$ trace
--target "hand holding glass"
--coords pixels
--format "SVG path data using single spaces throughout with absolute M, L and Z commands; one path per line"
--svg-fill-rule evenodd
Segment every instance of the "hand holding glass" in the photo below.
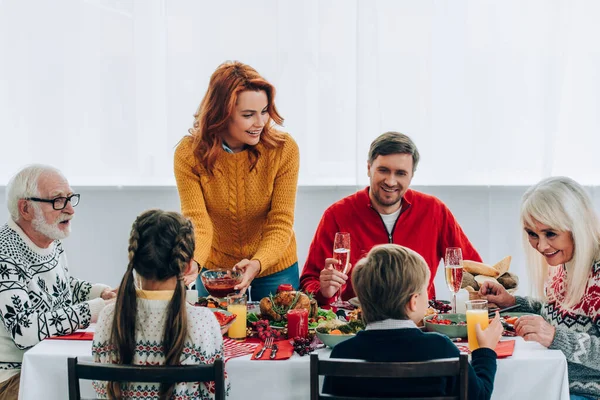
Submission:
M 479 345 L 476 334 L 476 325 L 479 324 L 481 329 L 484 330 L 488 327 L 489 323 L 488 310 L 487 306 L 488 304 L 487 300 L 472 300 L 470 301 L 466 301 L 466 314 L 468 337 L 469 350 L 473 351 L 479 348 Z
M 463 261 L 461 248 L 455 247 L 447 247 L 444 260 L 445 268 L 445 276 L 447 285 L 453 296 L 452 303 L 452 312 L 456 314 L 456 294 L 461 288 L 463 276 Z
M 339 232 L 335 234 L 333 250 L 333 258 L 339 262 L 333 266 L 335 269 L 347 275 L 349 266 L 350 254 L 350 234 L 346 232 Z M 332 305 L 338 307 L 343 307 L 345 303 L 341 300 L 342 286 L 336 295 L 336 301 L 333 302 Z

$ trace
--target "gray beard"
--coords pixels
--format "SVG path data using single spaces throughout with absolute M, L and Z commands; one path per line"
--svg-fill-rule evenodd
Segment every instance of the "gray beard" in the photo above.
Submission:
M 34 219 L 32 221 L 32 225 L 35 230 L 48 238 L 52 240 L 59 240 L 64 239 L 69 236 L 70 232 L 70 227 L 66 230 L 61 230 L 58 225 L 60 221 L 55 222 L 54 224 L 50 224 L 45 221 L 42 211 L 36 207 Z

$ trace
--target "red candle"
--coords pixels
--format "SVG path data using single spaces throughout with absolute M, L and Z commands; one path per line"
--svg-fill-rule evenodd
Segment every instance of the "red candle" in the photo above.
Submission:
M 292 339 L 296 337 L 300 337 L 304 338 L 308 336 L 308 310 L 304 309 L 295 309 L 287 311 L 288 325 L 288 338 Z

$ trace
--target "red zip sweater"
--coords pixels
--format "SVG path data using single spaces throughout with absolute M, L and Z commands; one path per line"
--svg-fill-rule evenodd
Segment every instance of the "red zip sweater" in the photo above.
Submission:
M 336 232 L 350 232 L 351 238 L 350 263 L 354 264 L 368 253 L 372 247 L 378 244 L 393 243 L 407 247 L 419 253 L 426 260 L 431 272 L 428 294 L 431 299 L 435 297 L 434 279 L 440 261 L 444 256 L 446 247 L 462 247 L 463 259 L 481 262 L 481 258 L 466 236 L 450 211 L 440 200 L 433 196 L 408 189 L 402 200 L 402 210 L 394 226 L 393 232 L 389 235 L 380 214 L 372 207 L 368 187 L 333 204 L 324 212 L 310 247 L 307 259 L 300 278 L 302 290 L 313 293 L 320 304 L 329 304 L 334 298 L 325 298 L 321 295 L 319 277 L 326 258 L 332 257 L 333 249 L 333 240 Z M 346 300 L 355 296 L 350 277 L 342 293 L 342 298 Z

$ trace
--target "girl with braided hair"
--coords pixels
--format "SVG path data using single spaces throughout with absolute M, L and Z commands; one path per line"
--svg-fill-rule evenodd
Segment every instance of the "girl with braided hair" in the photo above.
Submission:
M 202 307 L 195 307 L 186 303 L 186 289 L 183 277 L 191 268 L 195 246 L 193 225 L 179 213 L 157 210 L 149 210 L 137 217 L 132 228 L 129 243 L 129 264 L 119 288 L 116 304 L 104 308 L 98 320 L 92 350 L 95 361 L 103 363 L 147 365 L 173 365 L 210 364 L 219 358 L 223 359 L 223 344 L 219 324 L 210 310 Z M 166 385 L 140 383 L 94 382 L 94 387 L 100 398 L 109 398 L 212 399 L 213 395 L 210 383 L 182 383 Z

